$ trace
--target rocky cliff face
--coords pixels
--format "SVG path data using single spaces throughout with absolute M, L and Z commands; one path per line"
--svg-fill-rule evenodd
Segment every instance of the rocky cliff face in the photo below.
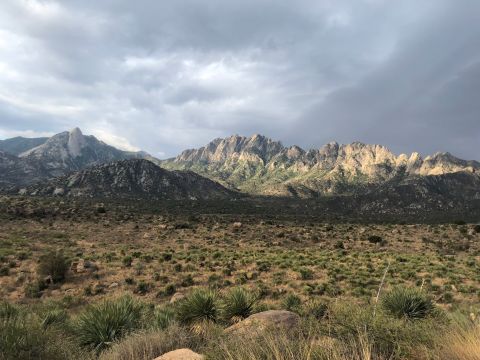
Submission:
M 473 161 L 465 161 L 457 158 L 448 153 L 438 153 L 424 159 L 417 153 L 396 156 L 384 146 L 363 144 L 358 142 L 342 145 L 335 142 L 327 144 L 321 148 L 306 151 L 297 146 L 285 147 L 280 143 L 259 135 L 255 135 L 249 138 L 238 136 L 215 140 L 200 149 L 187 150 L 175 158 L 163 161 L 162 166 L 171 169 L 188 169 L 221 182 L 230 187 L 253 193 L 277 195 L 314 196 L 329 194 L 353 194 L 366 191 L 383 183 L 396 179 L 417 178 L 421 176 L 440 175 L 463 172 L 473 175 L 480 171 L 480 163 Z
M 203 199 L 225 199 L 234 195 L 233 191 L 228 190 L 219 184 L 192 172 L 186 171 L 168 171 L 161 168 L 149 161 L 140 159 L 132 159 L 94 166 L 72 174 L 52 180 L 45 184 L 36 184 L 19 190 L 20 194 L 31 195 L 77 197 L 115 197 L 157 199 L 192 200 Z
M 3 153 L 0 177 L 0 187 L 24 185 L 36 182 L 42 179 L 49 179 L 67 174 L 71 172 L 80 170 L 90 166 L 126 159 L 137 158 L 150 158 L 148 154 L 141 152 L 136 153 L 121 151 L 100 141 L 93 136 L 84 136 L 80 129 L 76 128 L 70 131 L 57 134 L 45 140 L 39 139 L 30 139 L 33 141 L 24 141 L 18 138 L 4 140 L 2 144 L 7 144 L 10 149 L 27 149 L 16 156 L 12 154 Z

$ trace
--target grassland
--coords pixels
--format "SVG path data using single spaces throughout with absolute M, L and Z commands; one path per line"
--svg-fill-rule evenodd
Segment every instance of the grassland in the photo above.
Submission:
M 106 345 L 102 356 L 116 357 L 110 352 L 148 342 L 170 342 L 166 348 L 152 350 L 154 354 L 182 345 L 193 347 L 212 358 L 311 359 L 365 359 L 440 358 L 443 337 L 448 336 L 479 345 L 475 332 L 480 306 L 480 228 L 455 219 L 449 222 L 426 224 L 390 224 L 366 221 L 349 222 L 338 218 L 273 207 L 257 212 L 255 205 L 248 211 L 222 206 L 200 208 L 196 205 L 171 205 L 167 207 L 142 203 L 108 204 L 93 200 L 80 202 L 42 199 L 6 198 L 0 200 L 0 297 L 22 313 L 35 314 L 28 318 L 43 337 L 53 336 L 49 332 L 66 334 L 63 341 L 75 343 L 70 354 L 56 354 L 57 358 L 93 357 L 100 353 L 76 343 L 74 324 L 89 305 L 129 295 L 145 309 L 165 309 L 176 292 L 189 296 L 195 289 L 211 289 L 222 299 L 234 288 L 241 288 L 256 297 L 255 310 L 286 309 L 302 314 L 301 334 L 266 334 L 251 341 L 259 346 L 247 348 L 260 353 L 241 352 L 243 339 L 225 338 L 217 333 L 229 324 L 218 321 L 214 330 L 193 334 L 173 320 L 176 309 L 161 313 L 159 322 L 152 312 L 140 325 L 131 326 L 137 335 L 122 336 L 123 342 Z M 381 299 L 395 288 L 413 288 L 422 291 L 443 315 L 437 318 L 418 322 L 391 318 L 379 308 L 377 317 L 370 323 L 382 279 Z M 42 261 L 53 254 L 62 256 L 68 266 L 65 279 L 52 279 L 48 270 L 41 270 Z M 42 327 L 46 315 L 62 325 L 59 329 Z M 266 344 L 283 347 L 265 354 Z M 331 344 L 342 340 L 341 349 Z M 328 309 L 330 316 L 326 318 L 322 309 Z M 322 353 L 315 350 L 316 346 L 324 349 Z M 138 316 L 146 316 L 143 309 Z

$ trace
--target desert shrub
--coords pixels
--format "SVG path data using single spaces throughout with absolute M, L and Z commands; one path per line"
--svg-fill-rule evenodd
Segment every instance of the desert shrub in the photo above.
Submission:
M 175 322 L 175 312 L 173 308 L 169 306 L 164 306 L 166 307 L 158 307 L 154 310 L 153 317 L 153 326 L 154 328 L 159 330 L 163 330 L 167 328 L 172 324 Z
M 42 327 L 45 329 L 53 325 L 63 324 L 67 321 L 68 316 L 65 310 L 61 309 L 52 309 L 48 311 L 43 315 L 41 322 Z
M 114 300 L 107 300 L 99 304 L 90 306 L 81 313 L 76 320 L 74 326 L 75 333 L 81 345 L 99 352 L 110 346 L 112 342 L 119 340 L 132 331 L 139 328 L 142 322 L 142 313 L 143 307 L 141 304 L 129 297 L 124 297 Z
M 50 252 L 40 257 L 37 271 L 39 275 L 44 276 L 50 276 L 53 282 L 59 282 L 64 280 L 68 271 L 71 262 L 65 256 L 62 252 L 58 251 L 56 252 Z
M 133 258 L 130 256 L 125 256 L 122 260 L 122 262 L 123 266 L 128 267 L 130 267 L 132 264 Z
M 16 306 L 9 303 L 5 301 L 1 301 L 0 304 L 0 319 L 2 320 L 6 320 L 14 318 L 18 316 L 20 312 L 20 309 Z
M 431 299 L 430 299 L 421 291 L 415 288 L 411 288 L 397 287 L 385 295 L 382 300 L 382 307 L 390 314 L 398 318 L 402 318 L 410 320 L 418 319 L 422 319 L 434 314 L 435 310 L 435 306 Z
M 301 298 L 294 294 L 288 294 L 283 300 L 282 305 L 284 309 L 291 311 L 299 311 L 301 306 Z
M 174 284 L 168 284 L 165 286 L 164 293 L 164 294 L 168 296 L 172 295 L 176 292 L 176 288 Z
M 205 322 L 215 322 L 218 320 L 219 312 L 218 298 L 216 293 L 214 291 L 206 289 L 195 289 L 190 295 L 180 301 L 177 307 L 177 317 L 180 322 L 186 324 L 199 324 Z
M 301 279 L 304 280 L 309 280 L 313 279 L 314 275 L 312 270 L 308 268 L 301 268 L 299 271 Z
M 369 242 L 374 244 L 378 244 L 383 242 L 383 238 L 381 236 L 375 235 L 370 235 L 368 238 L 368 240 Z
M 318 320 L 324 319 L 328 314 L 328 306 L 325 302 L 315 301 L 308 304 L 306 311 L 306 315 L 311 316 Z
M 8 266 L 4 265 L 0 266 L 0 276 L 8 276 L 10 273 L 10 268 Z
M 184 287 L 189 287 L 193 285 L 194 285 L 194 280 L 191 274 L 189 274 L 184 277 L 183 278 L 181 282 L 181 286 Z
M 46 289 L 48 285 L 42 280 L 38 279 L 30 283 L 26 284 L 24 291 L 25 291 L 25 296 L 28 298 L 40 298 L 42 295 L 42 291 Z
M 150 284 L 142 280 L 137 284 L 135 291 L 137 293 L 142 295 L 146 294 L 149 290 L 150 288 Z
M 242 288 L 234 288 L 227 293 L 223 301 L 222 313 L 222 317 L 227 321 L 233 323 L 240 321 L 246 318 L 252 314 L 254 310 L 255 303 L 257 302 L 257 297 L 246 290 Z
M 81 352 L 75 344 L 66 335 L 61 332 L 45 329 L 33 314 L 20 313 L 14 316 L 6 317 L 0 319 L 0 359 L 5 360 L 19 360 L 42 359 L 54 360 L 81 359 L 90 359 L 89 355 Z

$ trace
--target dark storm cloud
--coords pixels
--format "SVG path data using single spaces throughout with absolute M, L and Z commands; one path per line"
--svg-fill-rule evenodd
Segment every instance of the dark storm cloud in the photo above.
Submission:
M 97 1 L 89 0 L 5 0 L 0 5 L 0 138 L 23 133 L 50 133 L 78 126 L 118 146 L 144 149 L 158 156 L 171 156 L 185 148 L 201 145 L 216 137 L 234 134 L 263 133 L 286 143 L 317 147 L 330 140 L 345 142 L 357 140 L 385 144 L 397 152 L 449 150 L 465 157 L 478 158 L 479 123 L 480 60 L 479 25 L 480 3 L 474 0 L 456 1 L 438 0 L 392 2 L 384 0 L 300 1 L 252 0 L 241 1 L 209 0 L 142 1 L 116 0 Z

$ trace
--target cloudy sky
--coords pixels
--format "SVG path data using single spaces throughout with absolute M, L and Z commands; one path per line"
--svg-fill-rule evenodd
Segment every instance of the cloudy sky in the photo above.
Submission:
M 316 147 L 333 140 L 345 143 L 356 141 L 384 144 L 397 153 L 417 150 L 424 154 L 445 150 L 465 158 L 480 159 L 480 1 L 476 0 L 241 0 L 57 0 L 0 0 L 0 137 L 49 135 L 78 126 L 87 134 L 93 134 L 114 145 L 127 149 L 143 149 L 159 157 L 171 156 L 186 148 L 201 146 L 214 138 L 234 134 L 249 135 L 260 133 L 281 141 L 286 145 L 297 144 L 305 148 Z

